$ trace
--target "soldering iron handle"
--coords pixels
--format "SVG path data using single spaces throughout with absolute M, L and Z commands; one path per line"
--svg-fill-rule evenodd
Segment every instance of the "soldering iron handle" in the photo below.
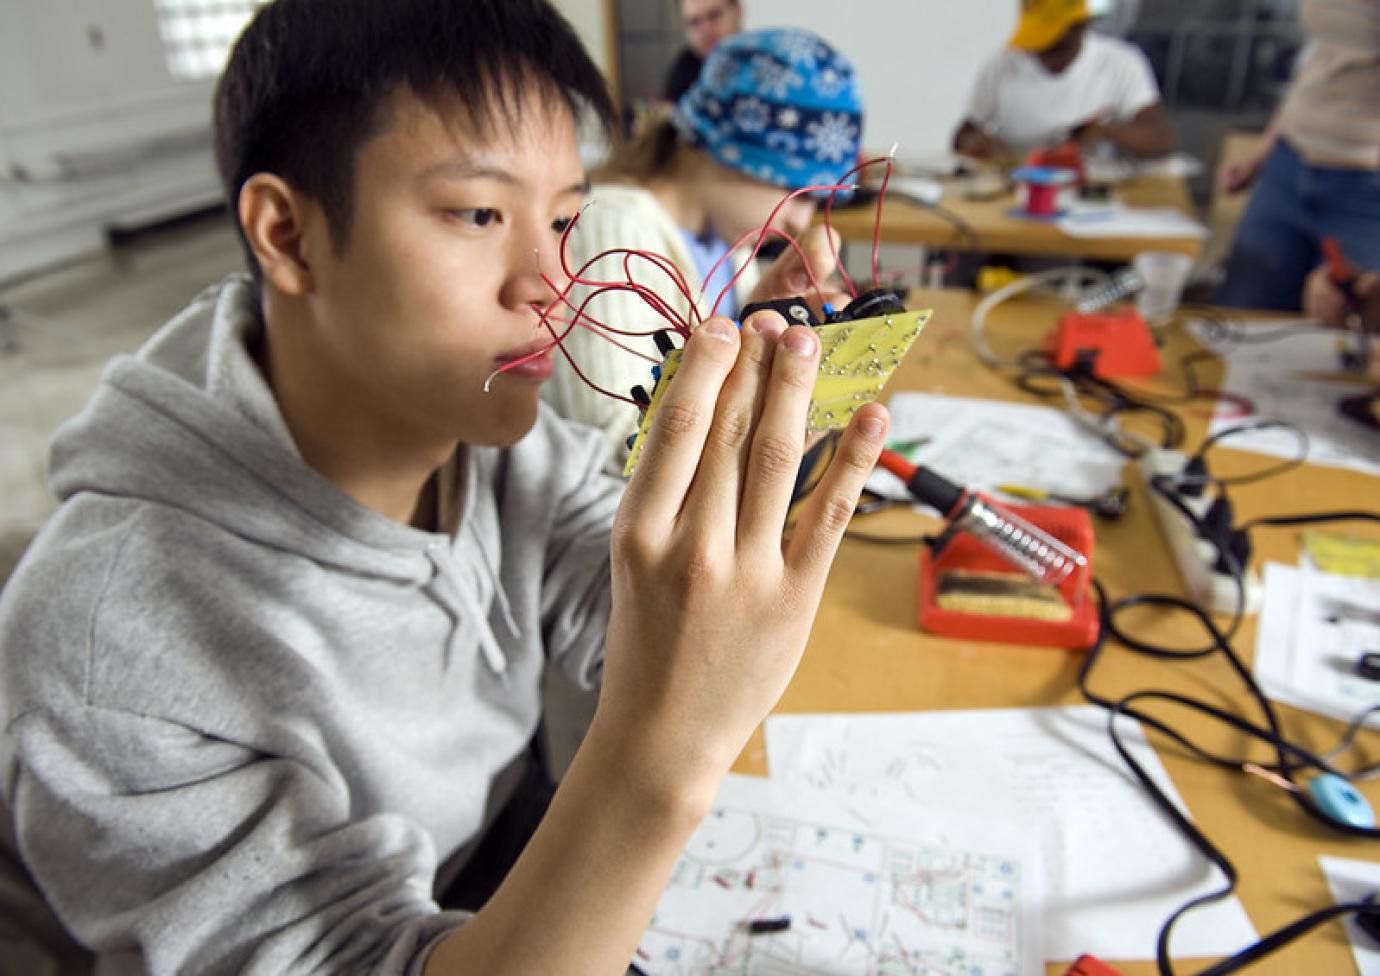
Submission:
M 935 509 L 947 517 L 953 515 L 966 494 L 965 490 L 941 477 L 929 469 L 912 463 L 895 451 L 884 450 L 880 456 L 878 464 L 905 482 L 909 493 L 918 501 Z

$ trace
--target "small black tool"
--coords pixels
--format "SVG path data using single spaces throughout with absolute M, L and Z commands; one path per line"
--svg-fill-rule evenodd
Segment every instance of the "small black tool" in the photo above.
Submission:
M 1374 909 L 1369 911 L 1361 911 L 1357 913 L 1355 919 L 1359 927 L 1369 936 L 1378 943 L 1380 943 L 1380 903 L 1376 903 L 1377 893 L 1373 892 L 1363 900 L 1374 905 Z
M 898 314 L 905 311 L 905 291 L 891 288 L 880 288 L 867 291 L 861 294 L 841 310 L 829 315 L 829 322 L 853 321 L 877 317 L 889 314 Z
M 1375 681 L 1380 681 L 1380 652 L 1366 652 L 1361 655 L 1356 664 L 1356 673 L 1361 677 Z M 1376 922 L 1380 926 L 1380 918 Z M 1379 906 L 1376 913 L 1380 913 Z
M 754 313 L 766 310 L 774 311 L 781 315 L 788 325 L 818 325 L 819 321 L 803 298 L 797 297 L 750 303 L 741 309 L 739 320 L 744 323 Z
M 788 930 L 791 926 L 791 920 L 790 915 L 774 918 L 754 919 L 747 923 L 748 932 L 753 935 L 774 933 Z

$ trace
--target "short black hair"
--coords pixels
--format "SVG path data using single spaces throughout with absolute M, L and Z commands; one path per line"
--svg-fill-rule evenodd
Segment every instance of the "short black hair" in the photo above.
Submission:
M 522 93 L 535 89 L 548 104 L 563 102 L 577 119 L 592 111 L 608 133 L 615 117 L 606 82 L 566 20 L 544 0 L 276 0 L 259 10 L 237 41 L 214 95 L 214 134 L 217 169 L 252 272 L 260 273 L 235 211 L 240 188 L 255 173 L 272 172 L 321 204 L 336 248 L 344 250 L 351 226 L 355 164 L 359 149 L 383 127 L 385 100 L 402 88 L 431 101 L 456 98 L 481 136 L 501 124 L 515 127 Z

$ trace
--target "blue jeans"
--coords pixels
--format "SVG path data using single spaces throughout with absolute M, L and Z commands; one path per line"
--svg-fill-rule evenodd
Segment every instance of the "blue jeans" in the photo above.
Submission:
M 1348 261 L 1364 270 L 1380 270 L 1380 172 L 1311 167 L 1283 138 L 1268 159 L 1242 219 L 1216 300 L 1221 305 L 1287 311 L 1300 310 L 1305 279 L 1322 262 L 1320 244 L 1325 237 L 1336 237 Z

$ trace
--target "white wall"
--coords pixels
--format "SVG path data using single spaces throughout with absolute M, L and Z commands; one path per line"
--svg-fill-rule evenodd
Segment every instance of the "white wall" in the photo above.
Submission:
M 954 129 L 961 119 L 970 87 L 982 62 L 1005 43 L 1016 24 L 1019 0 L 752 0 L 743 0 L 748 28 L 799 26 L 818 33 L 850 58 L 857 70 L 867 107 L 864 135 L 864 148 L 884 152 L 898 142 L 900 157 L 922 156 L 947 150 Z
M 209 146 L 211 84 L 176 82 L 168 73 L 151 0 L 0 0 L 0 280 L 101 247 L 107 228 L 132 227 L 214 203 L 220 197 Z
M 575 28 L 592 60 L 607 75 L 609 70 L 608 31 L 606 8 L 606 0 L 551 0 L 552 4 Z M 648 2 L 661 2 L 661 0 L 648 0 Z

